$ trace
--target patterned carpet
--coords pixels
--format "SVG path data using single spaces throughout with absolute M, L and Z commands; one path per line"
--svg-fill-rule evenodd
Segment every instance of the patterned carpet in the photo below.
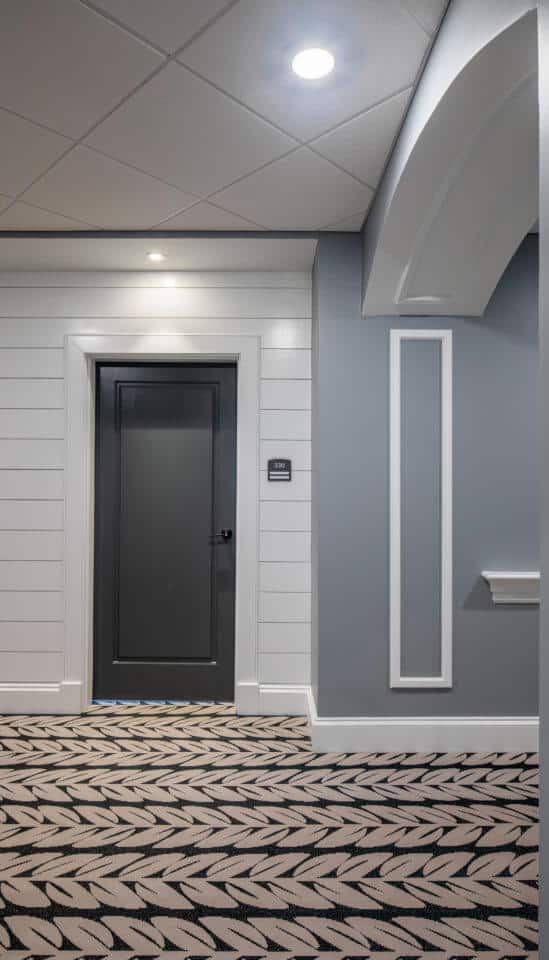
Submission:
M 485 960 L 536 956 L 537 852 L 537 758 L 531 755 L 407 755 L 385 754 L 323 755 L 312 753 L 304 719 L 239 717 L 226 705 L 95 705 L 82 717 L 0 717 L 0 956 L 23 960 L 37 957 L 104 958 L 173 957 L 360 958 L 481 958 Z

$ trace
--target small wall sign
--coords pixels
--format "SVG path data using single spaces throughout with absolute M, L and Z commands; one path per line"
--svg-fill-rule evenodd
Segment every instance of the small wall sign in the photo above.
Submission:
M 277 458 L 268 460 L 268 481 L 291 481 L 292 477 L 292 462 L 288 459 Z

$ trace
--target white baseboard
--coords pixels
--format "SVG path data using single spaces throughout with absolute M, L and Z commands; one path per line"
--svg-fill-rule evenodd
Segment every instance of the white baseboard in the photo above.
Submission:
M 236 707 L 238 715 L 273 715 L 300 716 L 307 715 L 309 686 L 297 685 L 246 683 L 239 683 L 236 690 Z
M 82 684 L 78 682 L 62 681 L 44 683 L 38 682 L 16 683 L 0 683 L 0 714 L 80 714 L 82 710 Z
M 537 752 L 539 722 L 537 717 L 319 717 L 312 692 L 309 687 L 307 700 L 313 750 L 320 752 L 492 752 Z
M 538 748 L 538 719 L 534 717 L 319 717 L 312 692 L 309 686 L 245 683 L 237 685 L 236 706 L 239 715 L 308 715 L 313 749 L 319 752 L 523 752 L 535 752 Z M 0 714 L 80 714 L 82 707 L 82 684 L 77 682 L 38 683 L 0 683 Z

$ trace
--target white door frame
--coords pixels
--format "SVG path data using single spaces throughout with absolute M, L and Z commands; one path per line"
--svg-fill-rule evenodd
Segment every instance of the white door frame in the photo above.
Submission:
M 257 684 L 257 624 L 259 437 L 259 337 L 199 334 L 138 335 L 134 334 L 87 334 L 65 336 L 67 434 L 66 439 L 65 561 L 66 616 L 64 688 L 73 709 L 84 709 L 91 701 L 93 637 L 94 459 L 94 369 L 96 360 L 207 361 L 236 362 L 238 367 L 237 390 L 236 584 L 235 599 L 235 697 L 237 708 L 248 703 L 249 693 Z

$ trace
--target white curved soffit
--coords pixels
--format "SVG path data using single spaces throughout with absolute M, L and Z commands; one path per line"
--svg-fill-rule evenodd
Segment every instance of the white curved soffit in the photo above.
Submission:
M 495 35 L 458 72 L 430 113 L 404 163 L 396 151 L 397 174 L 389 168 L 395 184 L 379 199 L 387 205 L 378 221 L 378 232 L 365 292 L 364 314 L 369 316 L 399 314 L 446 315 L 481 315 L 516 248 L 537 219 L 538 202 L 537 31 L 536 15 L 532 9 Z

